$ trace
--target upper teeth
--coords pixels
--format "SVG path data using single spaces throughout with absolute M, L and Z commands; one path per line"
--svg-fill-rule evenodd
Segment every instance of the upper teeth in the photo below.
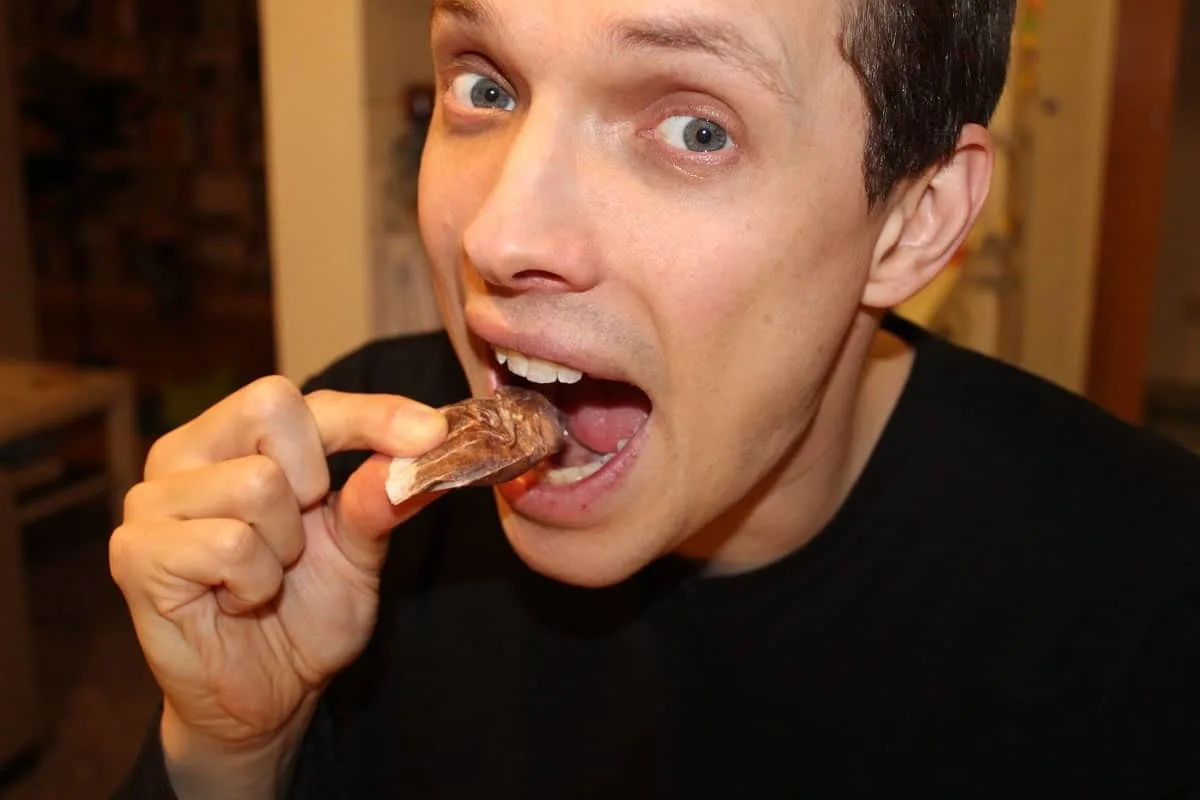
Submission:
M 494 352 L 498 363 L 507 367 L 510 372 L 533 383 L 542 384 L 560 383 L 573 384 L 579 382 L 583 376 L 582 372 L 523 354 L 517 351 L 495 347 Z

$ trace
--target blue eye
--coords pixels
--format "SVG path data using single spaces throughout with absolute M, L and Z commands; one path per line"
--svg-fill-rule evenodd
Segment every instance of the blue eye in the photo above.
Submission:
M 466 107 L 511 111 L 515 108 L 515 100 L 496 80 L 474 73 L 464 73 L 453 80 L 450 86 L 451 92 L 457 101 Z
M 673 116 L 661 123 L 657 129 L 658 137 L 673 147 L 699 153 L 717 152 L 733 145 L 733 141 L 726 130 L 718 124 L 704 118 L 685 116 Z

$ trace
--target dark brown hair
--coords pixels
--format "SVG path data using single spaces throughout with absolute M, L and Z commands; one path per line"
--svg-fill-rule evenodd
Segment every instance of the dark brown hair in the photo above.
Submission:
M 989 124 L 1006 83 L 1016 0 L 849 0 L 842 27 L 841 49 L 860 79 L 868 111 L 868 126 L 863 166 L 868 200 L 873 206 L 884 200 L 898 183 L 951 156 L 962 128 L 968 123 Z

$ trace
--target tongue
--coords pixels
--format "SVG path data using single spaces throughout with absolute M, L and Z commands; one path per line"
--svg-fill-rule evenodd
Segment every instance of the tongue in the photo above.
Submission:
M 575 385 L 559 385 L 554 402 L 567 418 L 567 427 L 571 437 L 594 452 L 603 454 L 616 452 L 621 442 L 632 438 L 649 414 L 651 405 L 648 396 L 639 389 L 629 384 L 585 378 Z

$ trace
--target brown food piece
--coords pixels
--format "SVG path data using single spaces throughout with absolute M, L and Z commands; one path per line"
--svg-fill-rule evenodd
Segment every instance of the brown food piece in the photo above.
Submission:
M 493 397 L 468 399 L 440 409 L 446 417 L 449 429 L 445 442 L 418 458 L 396 458 L 391 466 L 386 487 L 390 501 L 395 504 L 422 493 L 471 486 L 496 485 L 516 478 L 561 449 L 565 439 L 565 423 L 559 411 L 543 396 L 535 391 L 518 387 L 501 387 Z

